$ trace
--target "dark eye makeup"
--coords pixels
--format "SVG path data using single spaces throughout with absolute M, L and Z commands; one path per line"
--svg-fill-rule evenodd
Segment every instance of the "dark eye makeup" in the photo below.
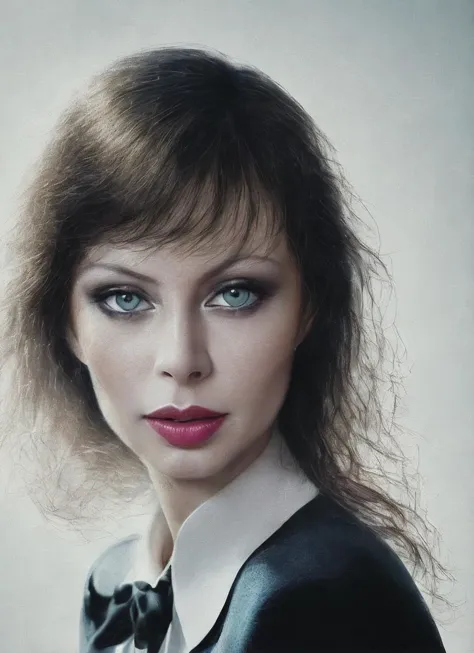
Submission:
M 147 293 L 128 284 L 108 284 L 104 284 L 91 290 L 88 294 L 90 301 L 98 306 L 101 311 L 113 319 L 137 319 L 150 310 L 153 304 L 147 297 Z M 247 315 L 255 311 L 270 297 L 276 292 L 276 283 L 247 278 L 234 280 L 223 285 L 214 292 L 213 298 L 227 293 L 234 290 L 249 292 L 257 297 L 251 304 L 241 307 L 225 306 L 221 305 L 212 307 L 223 311 L 228 314 L 234 315 L 243 314 Z M 126 310 L 117 310 L 110 307 L 109 300 L 121 296 L 134 296 L 148 304 L 150 308 Z

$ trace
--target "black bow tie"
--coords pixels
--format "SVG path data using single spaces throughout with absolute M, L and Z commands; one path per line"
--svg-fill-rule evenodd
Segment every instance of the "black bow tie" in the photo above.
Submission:
M 171 565 L 166 572 L 158 582 L 156 587 L 152 587 L 147 583 L 139 581 L 117 587 L 112 596 L 104 596 L 95 589 L 91 574 L 84 604 L 84 615 L 94 624 L 93 633 L 90 642 L 92 651 L 101 650 L 123 643 L 133 635 L 135 647 L 139 649 L 147 649 L 148 653 L 158 653 L 172 618 L 173 596 L 171 578 Z

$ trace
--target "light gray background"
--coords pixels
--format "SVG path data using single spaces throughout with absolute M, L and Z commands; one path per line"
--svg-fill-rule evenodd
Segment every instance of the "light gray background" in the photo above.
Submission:
M 2 73 L 0 173 L 2 230 L 12 223 L 24 174 L 36 158 L 58 114 L 77 87 L 114 58 L 138 49 L 176 43 L 211 46 L 259 67 L 281 82 L 310 112 L 338 149 L 339 160 L 378 224 L 383 254 L 390 255 L 397 288 L 397 323 L 408 352 L 407 408 L 406 424 L 419 433 L 419 469 L 423 477 L 423 502 L 443 537 L 442 560 L 451 566 L 458 582 L 449 598 L 465 602 L 456 621 L 439 627 L 449 653 L 474 652 L 473 437 L 473 204 L 473 62 L 474 4 L 468 0 L 136 0 L 52 0 L 45 2 L 3 0 L 0 39 Z M 144 518 L 113 524 L 105 533 L 89 534 L 93 541 L 87 545 L 79 535 L 46 523 L 20 492 L 6 460 L 1 466 L 0 523 L 0 650 L 18 653 L 63 653 L 76 651 L 77 620 L 84 576 L 90 563 L 105 545 Z

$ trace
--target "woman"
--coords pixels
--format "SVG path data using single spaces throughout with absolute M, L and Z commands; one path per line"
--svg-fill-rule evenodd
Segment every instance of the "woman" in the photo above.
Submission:
M 11 354 L 16 352 L 17 415 L 44 413 L 41 427 L 35 417 L 34 431 L 63 440 L 92 476 L 92 493 L 99 494 L 99 481 L 126 494 L 146 477 L 155 490 L 158 508 L 146 535 L 131 536 L 108 549 L 91 567 L 86 583 L 80 635 L 80 653 L 103 651 L 274 653 L 445 651 L 438 630 L 409 572 L 389 540 L 417 564 L 436 563 L 426 546 L 409 533 L 410 512 L 376 485 L 369 472 L 369 453 L 390 451 L 378 435 L 391 436 L 383 418 L 379 361 L 372 361 L 364 301 L 378 257 L 357 239 L 341 183 L 330 164 L 328 146 L 305 111 L 263 73 L 202 50 L 167 48 L 127 57 L 97 77 L 64 117 L 35 180 L 17 238 L 21 246 L 18 273 L 9 290 L 8 330 Z M 376 329 L 377 356 L 383 353 L 383 332 Z

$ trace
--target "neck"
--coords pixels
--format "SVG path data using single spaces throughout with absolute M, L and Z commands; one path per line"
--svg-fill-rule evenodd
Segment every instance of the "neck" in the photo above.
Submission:
M 269 442 L 270 432 L 260 438 L 236 460 L 214 476 L 203 479 L 174 479 L 153 471 L 150 475 L 153 482 L 162 513 L 165 519 L 172 542 L 174 543 L 181 527 L 185 520 L 202 504 L 219 492 L 250 466 L 261 454 Z

